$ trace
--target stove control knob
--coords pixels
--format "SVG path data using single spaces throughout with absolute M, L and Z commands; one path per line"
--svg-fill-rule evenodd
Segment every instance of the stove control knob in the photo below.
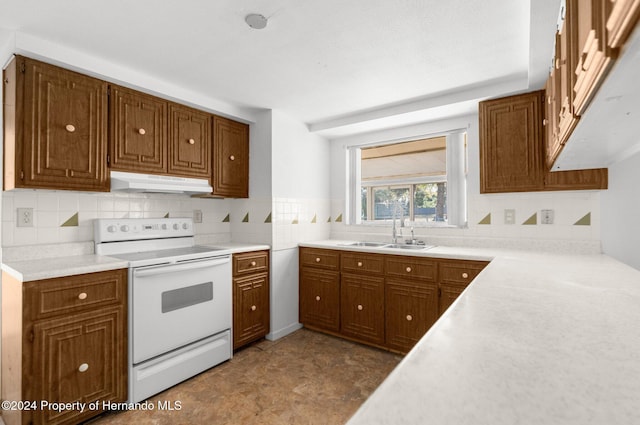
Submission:
M 121 231 L 124 232 L 128 232 L 130 228 L 129 227 L 128 225 L 122 225 L 120 228 Z
M 174 230 L 178 230 L 179 229 L 179 225 L 180 224 L 177 223 L 173 224 L 173 228 Z
M 167 224 L 162 224 L 161 228 L 163 229 L 161 230 L 167 230 L 168 227 Z
M 183 223 L 182 226 L 183 229 L 186 230 L 187 230 L 189 226 L 188 227 L 188 223 Z
M 106 230 L 107 230 L 107 232 L 111 233 L 115 233 L 117 231 L 117 227 L 114 225 L 109 225 Z

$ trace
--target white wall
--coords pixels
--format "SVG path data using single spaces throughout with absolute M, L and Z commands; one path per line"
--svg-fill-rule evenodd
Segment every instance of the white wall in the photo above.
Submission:
M 640 179 L 640 152 L 635 155 L 609 167 L 609 189 L 601 195 L 602 221 L 602 238 L 603 252 L 635 268 L 640 270 L 640 250 L 638 244 L 640 240 L 640 190 L 638 186 Z
M 528 193 L 480 194 L 479 173 L 479 124 L 476 114 L 390 130 L 381 131 L 331 141 L 331 173 L 332 217 L 345 214 L 345 193 L 347 184 L 345 147 L 349 146 L 390 141 L 436 134 L 458 129 L 467 129 L 468 173 L 467 178 L 468 226 L 464 228 L 415 227 L 416 236 L 432 244 L 498 247 L 591 253 L 600 251 L 600 191 L 532 192 Z M 391 240 L 391 226 L 347 225 L 343 223 L 332 223 L 331 237 L 335 239 Z M 554 209 L 555 221 L 552 225 L 540 225 L 540 213 L 541 209 Z M 516 224 L 504 225 L 504 209 L 514 209 L 516 213 Z M 575 225 L 578 220 L 590 213 L 591 225 Z M 537 213 L 537 225 L 522 224 Z M 487 214 L 491 214 L 491 224 L 478 224 Z
M 298 313 L 298 243 L 305 240 L 328 239 L 330 227 L 328 222 L 330 201 L 329 182 L 330 145 L 325 139 L 309 132 L 305 125 L 281 111 L 273 110 L 272 115 L 272 150 L 271 154 L 272 170 L 273 214 L 273 238 L 271 282 L 271 331 L 267 338 L 277 339 L 299 328 Z

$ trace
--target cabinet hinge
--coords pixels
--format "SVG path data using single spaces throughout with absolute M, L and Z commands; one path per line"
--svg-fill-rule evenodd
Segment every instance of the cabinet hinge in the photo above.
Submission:
M 20 72 L 25 73 L 26 71 L 26 66 L 24 61 L 23 60 L 20 64 Z
M 109 86 L 107 86 L 107 96 L 110 96 L 111 94 L 111 87 Z
M 32 330 L 29 334 L 29 342 L 33 342 L 34 340 L 34 333 Z
M 23 180 L 24 180 L 24 172 L 22 169 L 20 172 L 20 179 Z
M 107 164 L 109 167 L 110 163 L 110 156 L 111 155 L 107 154 Z

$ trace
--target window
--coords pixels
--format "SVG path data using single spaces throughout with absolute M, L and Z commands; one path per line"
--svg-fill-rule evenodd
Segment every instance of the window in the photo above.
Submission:
M 465 177 L 466 171 L 466 138 L 464 133 L 453 133 L 434 137 L 427 137 L 371 146 L 358 146 L 349 148 L 350 164 L 350 188 L 348 192 L 353 194 L 347 202 L 351 207 L 348 214 L 350 223 L 382 223 L 395 219 L 405 219 L 417 225 L 462 225 L 466 223 Z

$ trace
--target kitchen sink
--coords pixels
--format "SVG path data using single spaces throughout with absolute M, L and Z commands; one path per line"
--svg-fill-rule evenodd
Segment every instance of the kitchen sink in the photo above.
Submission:
M 385 243 L 379 242 L 352 242 L 354 243 L 349 243 L 341 244 L 339 245 L 346 246 L 350 246 L 369 247 L 384 247 L 389 244 Z
M 383 247 L 386 248 L 398 249 L 419 250 L 424 250 L 429 249 L 434 247 L 432 245 L 428 245 L 406 244 L 390 244 Z

